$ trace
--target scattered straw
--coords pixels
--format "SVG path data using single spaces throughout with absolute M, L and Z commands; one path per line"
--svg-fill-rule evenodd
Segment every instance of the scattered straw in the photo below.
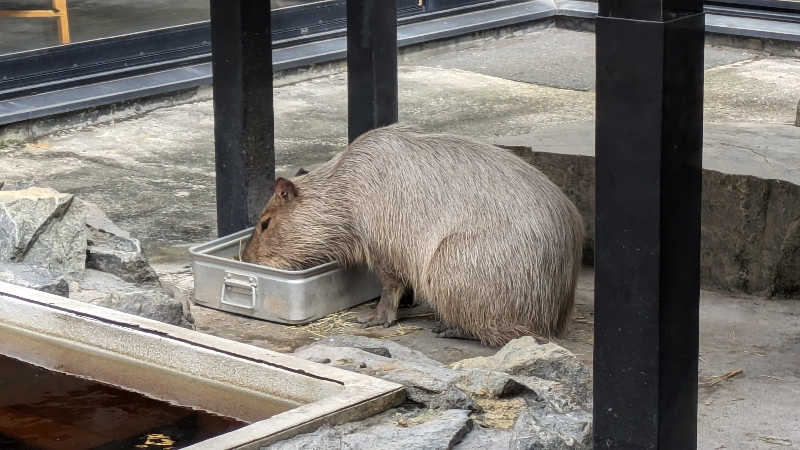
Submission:
M 318 320 L 308 324 L 291 326 L 294 329 L 309 334 L 318 339 L 323 339 L 335 335 L 351 333 L 361 334 L 362 328 L 356 319 L 357 315 L 354 311 L 342 311 L 330 314 Z M 382 335 L 374 337 L 381 339 L 402 336 L 409 334 L 422 329 L 422 327 L 397 323 L 390 328 L 374 327 Z M 382 334 L 383 330 L 386 330 L 386 334 Z
M 769 444 L 790 447 L 793 445 L 792 441 L 789 439 L 781 438 L 770 436 L 759 436 L 758 439 L 764 442 Z
M 715 386 L 723 381 L 728 380 L 743 373 L 743 369 L 735 369 L 727 372 L 721 375 L 712 377 L 706 382 L 700 384 L 706 386 Z
M 508 429 L 512 427 L 517 419 L 522 409 L 526 406 L 523 398 L 518 398 L 502 399 L 480 398 L 474 400 L 482 408 L 483 412 L 477 414 L 474 418 L 475 422 L 483 426 L 493 428 Z
M 391 331 L 388 334 L 378 337 L 382 339 L 388 338 L 402 336 L 409 334 L 422 329 L 422 327 L 405 325 L 399 324 L 396 324 L 392 327 L 387 329 Z
M 419 414 L 415 416 L 411 417 L 407 417 L 400 413 L 395 413 L 394 420 L 397 425 L 401 427 L 411 427 L 419 425 L 429 421 L 435 418 L 439 415 L 439 411 L 432 409 L 427 409 Z
M 335 335 L 342 334 L 357 328 L 358 324 L 355 321 L 356 313 L 349 311 L 340 311 L 342 312 L 333 313 L 309 324 L 293 326 L 292 328 L 312 335 L 319 339 L 326 338 Z

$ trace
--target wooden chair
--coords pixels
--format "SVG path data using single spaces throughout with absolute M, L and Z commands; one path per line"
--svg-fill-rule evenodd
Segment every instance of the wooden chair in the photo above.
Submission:
M 67 0 L 52 0 L 52 9 L 48 10 L 0 10 L 0 17 L 38 18 L 49 17 L 57 18 L 59 43 L 64 44 L 70 43 L 70 35 L 68 15 L 67 4 Z

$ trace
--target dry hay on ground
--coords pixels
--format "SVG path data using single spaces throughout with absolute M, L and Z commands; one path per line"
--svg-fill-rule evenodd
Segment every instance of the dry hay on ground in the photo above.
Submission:
M 379 328 L 365 329 L 360 327 L 356 320 L 357 313 L 348 310 L 330 314 L 318 320 L 308 324 L 292 326 L 293 329 L 312 335 L 315 339 L 323 339 L 332 336 L 343 334 L 355 334 L 359 335 L 372 334 L 376 331 L 380 334 L 378 338 L 388 338 L 406 335 L 414 332 L 423 328 L 417 326 L 407 325 L 400 323 L 388 328 Z
M 514 398 L 504 399 L 480 398 L 474 400 L 481 407 L 483 411 L 475 414 L 473 418 L 475 422 L 482 426 L 486 427 L 504 429 L 509 429 L 513 426 L 522 410 L 526 405 L 524 399 L 518 397 Z

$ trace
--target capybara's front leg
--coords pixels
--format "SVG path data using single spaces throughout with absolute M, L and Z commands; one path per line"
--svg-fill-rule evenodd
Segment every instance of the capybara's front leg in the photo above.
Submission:
M 388 327 L 394 325 L 397 321 L 399 303 L 405 289 L 402 283 L 394 277 L 386 274 L 379 272 L 379 276 L 382 286 L 382 290 L 380 299 L 376 307 L 374 314 L 363 319 L 359 318 L 358 320 L 364 328 L 381 325 Z

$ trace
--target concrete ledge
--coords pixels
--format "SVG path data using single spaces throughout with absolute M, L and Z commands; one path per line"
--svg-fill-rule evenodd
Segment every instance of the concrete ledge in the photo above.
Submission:
M 43 367 L 119 386 L 157 398 L 234 417 L 251 423 L 244 427 L 188 447 L 197 449 L 258 448 L 283 438 L 312 430 L 323 424 L 336 424 L 368 417 L 404 401 L 404 391 L 401 385 L 259 348 L 45 293 L 0 282 L 0 353 Z
M 800 155 L 796 151 L 800 136 L 800 129 L 789 125 L 747 124 L 707 124 L 704 130 L 703 190 L 701 242 L 701 284 L 705 288 L 782 298 L 800 298 Z M 593 260 L 595 199 L 594 148 L 594 125 L 590 122 L 579 122 L 534 132 L 529 135 L 495 139 L 496 144 L 511 147 L 516 153 L 541 170 L 566 192 L 582 213 L 586 225 L 585 260 L 590 264 Z

